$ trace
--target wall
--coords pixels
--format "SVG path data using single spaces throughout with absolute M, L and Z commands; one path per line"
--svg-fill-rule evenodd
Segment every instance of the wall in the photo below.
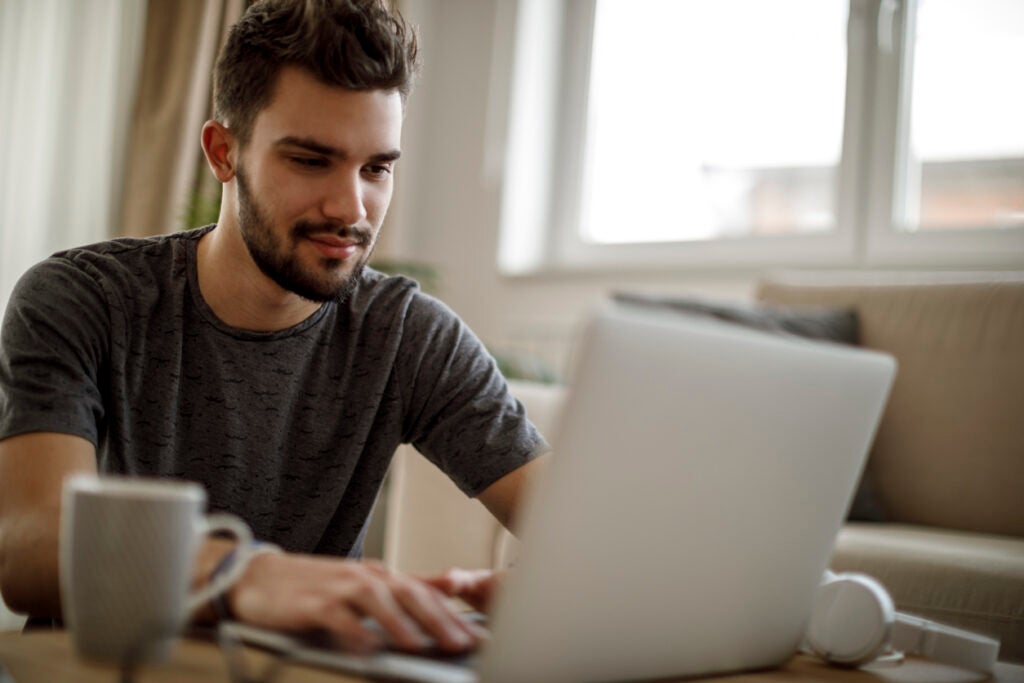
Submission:
M 502 144 L 503 114 L 488 107 L 503 105 L 503 75 L 494 58 L 496 25 L 512 18 L 505 0 L 405 0 L 405 16 L 419 26 L 424 70 L 409 102 L 395 202 L 387 229 L 392 231 L 385 243 L 390 255 L 427 262 L 440 270 L 440 295 L 494 350 L 535 352 L 558 370 L 564 365 L 574 326 L 587 310 L 616 289 L 694 293 L 706 297 L 745 298 L 751 294 L 757 274 L 746 272 L 639 271 L 608 274 L 549 274 L 524 277 L 505 277 L 497 270 L 497 256 L 501 205 L 500 174 L 495 172 L 495 143 Z M 508 27 L 497 25 L 499 38 Z

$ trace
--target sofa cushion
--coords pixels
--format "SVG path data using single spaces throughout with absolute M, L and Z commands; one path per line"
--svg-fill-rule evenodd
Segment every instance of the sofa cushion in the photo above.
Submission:
M 941 276 L 938 281 L 917 282 L 904 278 L 895 283 L 878 276 L 864 283 L 857 274 L 827 278 L 787 276 L 761 283 L 757 298 L 773 305 L 813 307 L 853 307 L 859 315 L 861 345 L 895 355 L 900 368 L 867 467 L 889 521 L 1024 537 L 1024 500 L 1019 482 L 1024 481 L 1024 419 L 1020 416 L 1024 398 L 1024 273 L 1007 273 L 951 281 L 951 276 Z
M 1024 662 L 1024 539 L 934 529 L 910 525 L 887 524 L 883 525 L 849 523 L 839 534 L 831 565 L 833 571 L 857 571 L 873 576 L 887 587 L 898 609 L 940 622 L 993 636 L 1001 640 L 1000 659 Z
M 613 295 L 614 300 L 629 304 L 666 309 L 686 314 L 705 316 L 773 333 L 788 334 L 817 340 L 856 345 L 859 339 L 857 315 L 851 308 L 833 308 L 799 309 L 738 303 L 726 303 L 694 298 L 685 298 L 620 292 Z M 865 473 L 858 484 L 847 519 L 861 521 L 885 521 L 885 514 L 875 492 L 876 488 L 870 476 Z
M 737 302 L 728 303 L 697 298 L 686 298 L 619 292 L 612 295 L 616 301 L 635 305 L 668 309 L 687 314 L 701 315 L 761 330 L 853 345 L 859 344 L 857 313 L 851 308 L 840 309 L 824 308 L 813 309 L 755 305 Z

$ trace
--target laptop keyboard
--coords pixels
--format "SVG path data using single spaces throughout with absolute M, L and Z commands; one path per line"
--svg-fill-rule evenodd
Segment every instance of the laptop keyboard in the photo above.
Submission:
M 231 636 L 247 644 L 270 650 L 293 662 L 311 665 L 372 678 L 421 683 L 477 683 L 477 677 L 474 671 L 478 658 L 476 652 L 454 655 L 435 649 L 416 654 L 391 648 L 371 655 L 356 655 L 341 650 L 327 632 L 311 632 L 303 634 L 283 633 L 228 621 L 220 627 L 228 630 Z M 467 613 L 465 617 L 480 625 L 486 624 L 486 617 L 477 613 Z M 377 630 L 380 626 L 368 619 L 366 625 Z

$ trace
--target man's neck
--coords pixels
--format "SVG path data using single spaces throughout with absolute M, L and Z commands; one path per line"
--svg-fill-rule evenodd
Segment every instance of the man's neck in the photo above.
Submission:
M 197 267 L 199 287 L 202 297 L 218 318 L 230 327 L 254 331 L 275 331 L 289 328 L 301 322 L 316 312 L 322 304 L 309 301 L 282 288 L 260 271 L 250 256 L 237 227 L 229 224 L 220 224 L 201 238 L 197 247 Z

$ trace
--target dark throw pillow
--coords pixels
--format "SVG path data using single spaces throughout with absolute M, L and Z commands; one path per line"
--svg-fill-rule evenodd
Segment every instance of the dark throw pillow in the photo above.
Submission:
M 811 339 L 854 345 L 859 344 L 859 323 L 855 309 L 797 309 L 738 303 L 728 304 L 692 298 L 682 298 L 629 293 L 622 292 L 611 295 L 615 301 L 633 305 L 673 310 L 690 315 L 701 315 L 773 333 L 793 335 Z M 869 475 L 866 471 L 858 485 L 848 517 L 849 521 L 882 522 L 886 519 Z

